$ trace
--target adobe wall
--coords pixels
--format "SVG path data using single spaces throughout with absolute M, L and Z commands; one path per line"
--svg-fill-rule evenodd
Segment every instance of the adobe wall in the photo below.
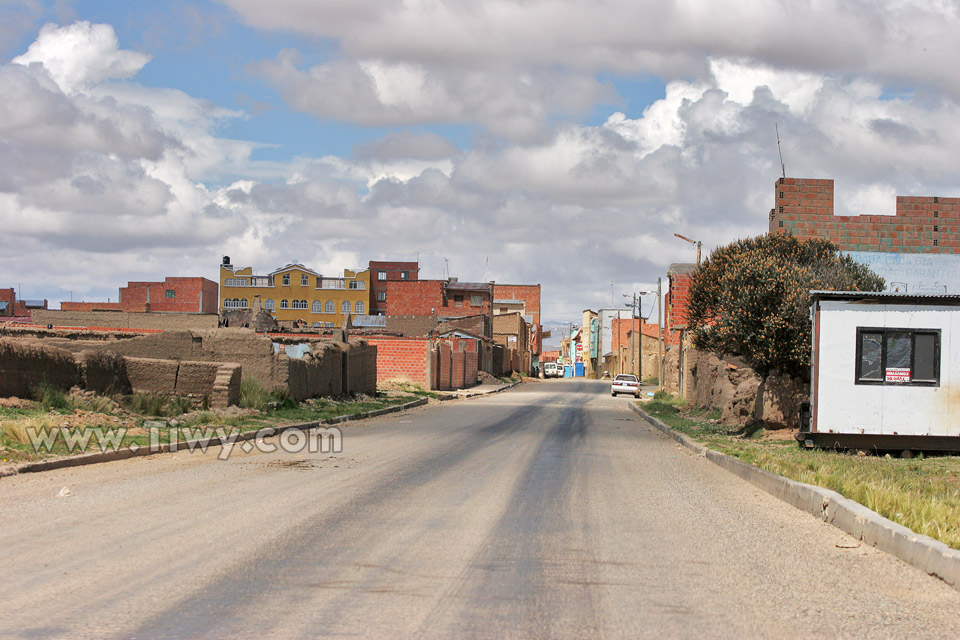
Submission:
M 241 365 L 233 363 L 181 361 L 126 357 L 124 360 L 130 385 L 134 393 L 144 393 L 200 397 L 208 396 L 212 408 L 224 408 L 231 404 L 238 405 L 240 396 Z
M 71 353 L 60 348 L 6 338 L 0 338 L 0 397 L 14 397 L 31 398 L 35 387 L 43 383 L 65 391 L 80 383 L 80 370 Z
M 71 311 L 36 309 L 31 314 L 32 322 L 41 326 L 51 325 L 55 327 L 84 327 L 123 328 L 157 330 L 200 330 L 217 328 L 219 321 L 219 314 L 163 313 L 159 312 L 145 313 L 135 313 L 120 311 Z

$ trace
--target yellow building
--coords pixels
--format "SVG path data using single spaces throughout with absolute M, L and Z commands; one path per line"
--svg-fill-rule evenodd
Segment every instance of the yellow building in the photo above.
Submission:
M 261 308 L 270 312 L 280 323 L 289 324 L 302 320 L 310 327 L 341 327 L 347 315 L 367 315 L 370 308 L 370 270 L 358 271 L 344 270 L 342 277 L 326 277 L 300 264 L 289 264 L 267 275 L 254 275 L 252 268 L 235 269 L 226 256 L 220 270 L 220 310 L 232 309 L 257 308 L 258 302 Z

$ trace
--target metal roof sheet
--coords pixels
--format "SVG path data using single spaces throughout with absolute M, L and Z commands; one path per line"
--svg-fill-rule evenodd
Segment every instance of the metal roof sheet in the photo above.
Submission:
M 909 302 L 913 301 L 932 302 L 944 302 L 952 304 L 960 304 L 960 294 L 932 293 L 915 293 L 915 294 L 891 292 L 833 291 L 813 290 L 810 292 L 812 299 L 855 300 L 873 300 L 889 302 Z

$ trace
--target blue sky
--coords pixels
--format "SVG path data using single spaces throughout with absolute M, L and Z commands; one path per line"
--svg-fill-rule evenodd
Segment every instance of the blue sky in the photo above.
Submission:
M 789 176 L 834 178 L 840 213 L 892 213 L 895 195 L 957 195 L 960 182 L 960 80 L 952 70 L 960 55 L 958 6 L 906 1 L 857 3 L 692 1 L 676 3 L 630 0 L 527 2 L 513 1 L 424 3 L 396 0 L 354 0 L 350 3 L 254 0 L 109 2 L 6 0 L 0 3 L 0 263 L 6 287 L 19 283 L 26 298 L 106 300 L 128 281 L 186 274 L 214 278 L 221 253 L 265 273 L 295 258 L 331 275 L 374 259 L 421 257 L 425 277 L 441 277 L 446 260 L 460 278 L 543 283 L 546 318 L 571 320 L 584 308 L 608 305 L 611 280 L 617 292 L 650 289 L 671 263 L 692 260 L 691 250 L 674 233 L 702 240 L 706 249 L 764 231 L 779 168 L 774 127 L 779 126 Z

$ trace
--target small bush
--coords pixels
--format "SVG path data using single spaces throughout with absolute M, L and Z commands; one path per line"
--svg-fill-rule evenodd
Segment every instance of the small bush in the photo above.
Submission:
M 161 417 L 165 415 L 165 408 L 167 404 L 167 400 L 166 396 L 155 394 L 138 393 L 124 397 L 124 404 L 129 411 L 140 414 Z
M 70 403 L 66 395 L 63 391 L 45 382 L 35 386 L 34 393 L 34 398 L 45 410 L 56 409 L 69 409 Z
M 72 399 L 71 404 L 72 408 L 90 412 L 103 413 L 108 413 L 112 412 L 115 406 L 113 401 L 109 397 L 101 396 L 95 396 L 90 398 L 76 398 Z
M 241 380 L 240 401 L 240 406 L 243 408 L 264 409 L 269 401 L 269 393 L 264 385 L 257 378 L 245 378 Z
M 190 411 L 193 409 L 193 403 L 188 399 L 181 396 L 177 396 L 171 399 L 170 399 L 165 408 L 165 415 L 170 416 L 174 416 L 181 415 Z
M 37 433 L 54 428 L 52 423 L 46 416 L 38 416 L 40 417 L 31 418 L 0 423 L 0 433 L 22 445 L 26 445 L 32 443 L 27 430 L 32 427 Z

